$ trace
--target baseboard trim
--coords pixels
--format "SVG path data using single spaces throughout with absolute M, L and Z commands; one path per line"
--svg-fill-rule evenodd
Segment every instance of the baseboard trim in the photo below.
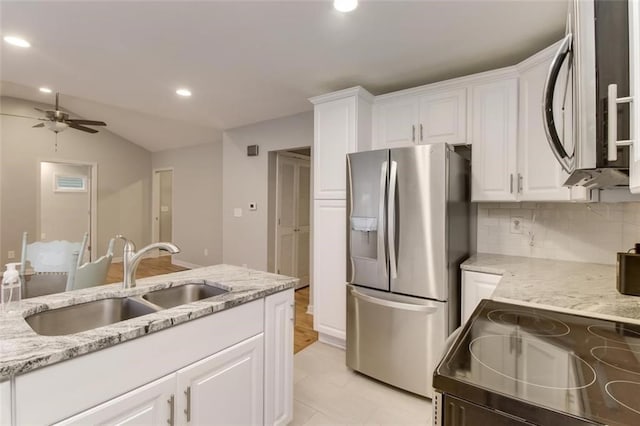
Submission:
M 190 269 L 191 269 L 201 268 L 205 266 L 197 264 L 179 260 L 177 259 L 172 259 L 171 263 L 174 265 Z
M 346 341 L 343 339 L 338 338 L 323 333 L 319 333 L 318 336 L 318 340 L 323 343 L 339 348 L 345 350 L 346 348 Z

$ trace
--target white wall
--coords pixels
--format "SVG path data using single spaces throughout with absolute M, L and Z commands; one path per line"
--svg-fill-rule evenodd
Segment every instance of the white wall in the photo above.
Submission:
M 56 135 L 47 129 L 30 127 L 36 122 L 28 119 L 0 116 L 1 156 L 0 170 L 1 178 L 0 194 L 2 210 L 0 228 L 0 239 L 2 246 L 0 257 L 2 264 L 7 263 L 7 251 L 13 250 L 19 259 L 22 232 L 26 231 L 36 236 L 39 169 L 39 161 L 67 161 L 98 162 L 97 253 L 105 252 L 110 238 L 120 233 L 135 241 L 139 247 L 150 242 L 151 153 L 127 140 L 109 132 L 108 127 L 95 134 L 90 134 L 70 129 L 58 135 L 58 151 L 54 149 Z M 6 113 L 33 116 L 39 115 L 33 107 L 49 108 L 49 106 L 15 98 L 1 97 L 0 108 Z
M 585 204 L 555 203 L 484 203 L 478 205 L 478 252 L 597 263 L 615 264 L 617 252 L 626 251 L 640 241 L 640 203 L 607 203 Z M 509 226 L 513 218 L 522 218 L 523 233 L 514 233 Z
M 223 135 L 223 196 L 222 209 L 223 245 L 223 263 L 241 265 L 245 264 L 249 267 L 260 270 L 267 270 L 268 260 L 268 164 L 269 152 L 313 145 L 313 112 L 306 112 L 297 115 L 271 120 L 226 131 Z M 260 153 L 258 157 L 247 157 L 246 146 L 254 144 L 259 145 Z M 249 202 L 257 202 L 258 207 L 257 211 L 248 211 Z M 242 208 L 242 217 L 234 217 L 234 208 Z
M 221 141 L 178 149 L 156 152 L 152 153 L 152 165 L 153 169 L 173 167 L 173 241 L 182 251 L 173 257 L 174 261 L 195 265 L 214 265 L 222 262 L 222 180 L 223 158 Z M 206 249 L 209 255 L 204 255 Z

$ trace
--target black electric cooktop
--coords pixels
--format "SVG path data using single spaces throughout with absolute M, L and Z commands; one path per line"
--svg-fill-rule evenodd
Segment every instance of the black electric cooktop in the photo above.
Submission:
M 640 326 L 636 325 L 483 300 L 463 329 L 434 374 L 434 388 L 443 393 L 538 424 L 547 425 L 573 424 L 640 425 Z

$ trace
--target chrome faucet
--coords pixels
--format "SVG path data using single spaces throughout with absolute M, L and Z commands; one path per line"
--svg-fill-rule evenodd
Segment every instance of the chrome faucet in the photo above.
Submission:
M 163 249 L 168 251 L 172 254 L 180 253 L 180 249 L 174 244 L 166 242 L 160 242 L 149 244 L 136 252 L 135 244 L 120 234 L 115 237 L 124 241 L 123 266 L 124 272 L 123 287 L 124 289 L 136 287 L 135 276 L 137 268 L 144 254 L 155 249 Z

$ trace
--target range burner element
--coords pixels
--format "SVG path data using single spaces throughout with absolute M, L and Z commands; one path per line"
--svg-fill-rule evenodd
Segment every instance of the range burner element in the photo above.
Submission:
M 605 385 L 605 389 L 608 395 L 619 404 L 629 410 L 640 415 L 640 411 L 633 406 L 638 407 L 638 396 L 640 393 L 640 383 L 620 380 L 621 381 L 611 381 Z
M 628 324 L 621 325 L 619 324 L 615 326 L 611 325 L 591 325 L 586 328 L 593 335 L 606 340 L 626 344 L 624 345 L 640 346 L 640 331 L 630 328 L 632 327 Z
M 537 336 L 563 336 L 569 334 L 570 328 L 566 324 L 559 320 L 546 315 L 535 312 L 530 312 L 518 310 L 497 309 L 492 311 L 487 314 L 488 319 L 496 324 L 504 326 L 510 329 L 514 326 L 518 326 L 529 334 Z
M 638 361 L 640 358 L 640 352 L 635 351 L 623 348 L 599 346 L 591 349 L 591 354 L 599 361 L 609 366 L 628 373 L 640 375 L 640 364 Z
M 587 362 L 573 353 L 567 352 L 542 339 L 521 337 L 512 335 L 488 335 L 476 338 L 469 344 L 469 349 L 473 358 L 483 367 L 499 375 L 518 382 L 543 388 L 567 390 L 581 389 L 589 386 L 596 381 L 596 372 Z M 518 365 L 524 365 L 527 351 L 534 351 L 538 353 L 554 354 L 558 356 L 564 356 L 567 360 L 567 365 L 571 365 L 581 372 L 580 382 L 569 381 L 567 374 L 560 376 L 556 374 L 551 370 L 546 370 L 550 374 L 545 374 L 545 370 L 534 370 L 535 374 L 527 368 L 518 368 Z M 494 356 L 497 347 L 502 352 L 501 357 Z

